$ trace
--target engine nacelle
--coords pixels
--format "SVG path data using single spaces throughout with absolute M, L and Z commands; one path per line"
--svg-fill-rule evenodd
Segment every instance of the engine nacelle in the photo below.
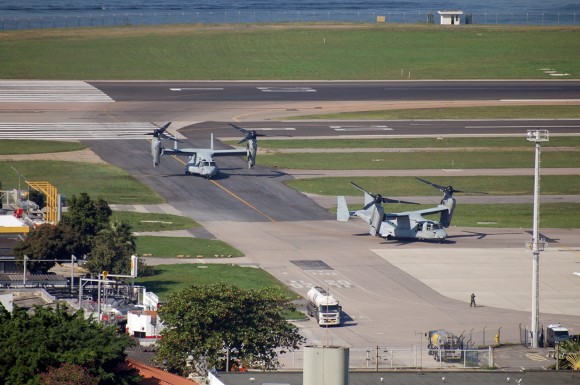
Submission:
M 247 152 L 248 168 L 251 169 L 253 168 L 256 162 L 257 152 L 258 147 L 257 145 L 257 141 L 255 138 L 251 138 L 253 139 L 248 140 L 247 147 Z
M 447 207 L 448 211 L 442 211 L 441 214 L 440 221 L 441 225 L 445 228 L 449 228 L 456 204 L 456 200 L 452 196 L 447 198 L 442 199 L 441 204 Z
M 151 143 L 151 153 L 153 160 L 154 167 L 158 167 L 160 163 L 161 156 L 163 148 L 160 138 L 154 137 Z

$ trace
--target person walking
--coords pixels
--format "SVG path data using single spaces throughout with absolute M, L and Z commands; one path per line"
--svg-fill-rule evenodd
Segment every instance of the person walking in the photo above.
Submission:
M 472 292 L 471 297 L 470 307 L 476 307 L 475 296 L 474 292 L 473 294 Z

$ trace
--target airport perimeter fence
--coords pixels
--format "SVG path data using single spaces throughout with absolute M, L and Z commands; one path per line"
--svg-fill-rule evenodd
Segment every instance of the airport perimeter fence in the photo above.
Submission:
M 349 347 L 349 370 L 379 371 L 397 369 L 438 369 L 461 368 L 481 368 L 494 366 L 493 353 L 493 347 L 477 349 L 461 349 L 460 357 L 453 359 L 446 359 L 435 350 L 415 346 L 407 347 L 391 347 L 377 346 L 373 347 Z M 279 354 L 280 369 L 285 370 L 303 369 L 304 364 L 304 351 L 301 349 L 296 351 Z
M 503 341 L 502 336 L 502 327 L 465 330 L 458 335 L 462 342 L 462 347 L 460 357 L 455 359 L 447 359 L 435 349 L 428 349 L 427 333 L 417 333 L 417 345 L 402 347 L 387 346 L 349 347 L 349 369 L 354 370 L 373 370 L 377 371 L 389 369 L 424 369 L 467 368 L 485 368 L 494 366 L 493 350 L 503 343 L 517 343 L 521 330 L 521 324 L 511 330 L 509 340 Z M 302 369 L 304 353 L 301 349 L 296 351 L 279 354 L 281 369 Z
M 68 15 L 49 17 L 34 17 L 16 18 L 0 17 L 0 30 L 19 30 L 42 29 L 100 27 L 177 24 L 225 24 L 248 23 L 305 23 L 309 22 L 344 23 L 401 23 L 405 24 L 418 23 L 439 23 L 439 15 L 434 11 L 414 11 L 404 12 L 379 10 L 370 12 L 355 11 L 237 11 L 167 12 L 143 13 L 98 13 L 86 15 Z M 463 15 L 461 23 L 487 25 L 499 24 L 522 25 L 575 25 L 580 22 L 580 14 L 578 18 L 575 12 L 564 13 L 558 12 L 536 12 L 504 13 L 500 11 L 493 12 L 467 12 Z

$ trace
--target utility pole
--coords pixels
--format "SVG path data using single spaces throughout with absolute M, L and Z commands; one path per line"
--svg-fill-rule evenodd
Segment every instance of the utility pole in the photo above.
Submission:
M 527 140 L 535 143 L 535 161 L 534 184 L 533 230 L 532 241 L 527 243 L 527 247 L 531 249 L 533 255 L 532 278 L 532 303 L 531 326 L 531 348 L 538 348 L 539 336 L 539 268 L 540 252 L 544 250 L 546 243 L 544 239 L 539 239 L 539 206 L 540 184 L 540 142 L 549 140 L 549 132 L 546 130 L 527 130 Z

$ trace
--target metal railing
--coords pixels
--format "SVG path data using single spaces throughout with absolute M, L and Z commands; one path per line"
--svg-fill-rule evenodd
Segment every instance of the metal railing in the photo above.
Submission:
M 435 349 L 427 349 L 416 346 L 404 347 L 350 347 L 349 352 L 349 370 L 363 370 L 378 371 L 394 369 L 437 369 L 494 367 L 493 347 L 478 349 L 462 349 L 459 358 L 453 359 L 445 359 L 445 351 L 439 352 Z M 296 351 L 279 354 L 280 370 L 302 369 L 304 362 L 304 351 L 301 349 Z
M 101 13 L 77 15 L 68 15 L 49 17 L 30 17 L 20 18 L 0 17 L 0 30 L 16 30 L 95 27 L 175 24 L 222 24 L 245 23 L 287 23 L 312 22 L 380 23 L 438 23 L 439 16 L 433 11 L 281 11 L 212 11 L 133 13 Z M 576 25 L 580 20 L 577 20 L 576 12 L 523 12 L 519 13 L 487 12 L 467 12 L 461 22 L 484 25 L 495 24 L 528 25 Z

